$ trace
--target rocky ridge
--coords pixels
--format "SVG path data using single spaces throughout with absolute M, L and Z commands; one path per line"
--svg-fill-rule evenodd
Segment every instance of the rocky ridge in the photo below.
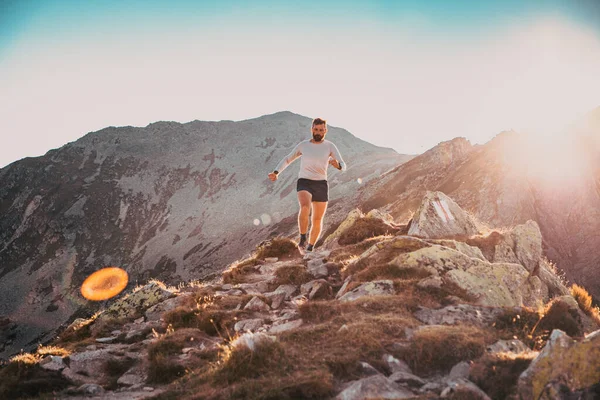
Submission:
M 592 398 L 600 393 L 600 338 L 600 316 L 584 304 L 581 293 L 566 287 L 542 255 L 542 237 L 538 224 L 531 220 L 509 231 L 472 232 L 477 222 L 442 193 L 427 193 L 408 227 L 393 226 L 393 218 L 380 212 L 357 218 L 353 211 L 326 247 L 302 257 L 288 239 L 278 238 L 262 244 L 252 257 L 232 263 L 215 281 L 169 289 L 154 281 L 116 301 L 94 318 L 74 321 L 53 345 L 71 352 L 67 355 L 41 347 L 28 367 L 45 376 L 35 382 L 45 390 L 53 390 L 59 398 L 94 398 L 217 399 L 234 398 L 437 399 L 519 399 Z M 391 234 L 373 236 L 359 220 L 366 218 L 390 227 Z M 6 396 L 28 387 L 26 379 L 14 385 L 0 384 L 0 393 Z M 1 382 L 10 382 L 11 364 L 26 364 L 27 355 L 0 370 Z M 358 239 L 352 244 L 340 244 L 347 235 Z

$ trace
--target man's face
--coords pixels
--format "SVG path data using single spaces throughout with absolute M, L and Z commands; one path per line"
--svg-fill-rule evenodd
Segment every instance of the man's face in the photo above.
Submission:
M 322 141 L 324 138 L 327 132 L 327 125 L 325 124 L 319 124 L 317 125 L 313 125 L 312 127 L 312 131 L 313 139 L 318 142 Z

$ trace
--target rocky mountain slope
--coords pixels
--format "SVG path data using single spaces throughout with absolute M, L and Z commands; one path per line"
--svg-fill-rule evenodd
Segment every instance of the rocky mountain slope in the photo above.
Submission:
M 0 337 L 0 359 L 52 337 L 54 330 L 80 310 L 89 306 L 77 292 L 85 277 L 104 266 L 115 265 L 127 270 L 132 285 L 150 278 L 158 278 L 170 283 L 206 277 L 241 256 L 270 233 L 271 225 L 295 212 L 296 204 L 294 188 L 298 165 L 291 166 L 274 185 L 266 175 L 296 143 L 310 136 L 310 119 L 290 112 L 283 112 L 244 121 L 194 122 L 187 123 L 158 122 L 144 128 L 128 127 L 102 129 L 40 157 L 21 160 L 0 170 Z M 350 167 L 344 175 L 331 170 L 331 198 L 350 197 L 359 186 L 358 177 L 365 182 L 409 158 L 362 141 L 341 128 L 331 127 L 327 138 L 335 142 Z
M 600 108 L 562 138 L 546 143 L 540 138 L 532 140 L 526 135 L 513 132 L 503 132 L 484 145 L 473 146 L 465 138 L 457 138 L 443 143 L 386 173 L 363 187 L 353 202 L 332 205 L 329 216 L 332 223 L 339 223 L 352 208 L 357 207 L 366 212 L 377 207 L 389 212 L 397 223 L 406 222 L 416 210 L 425 192 L 429 190 L 438 190 L 452 197 L 463 208 L 474 214 L 478 219 L 489 226 L 509 228 L 531 219 L 538 223 L 544 238 L 544 254 L 559 266 L 568 280 L 585 286 L 596 299 L 600 299 L 600 254 L 597 250 L 600 244 L 600 174 Z
M 214 281 L 171 288 L 154 281 L 108 303 L 103 311 L 91 318 L 75 320 L 53 343 L 17 357 L 0 370 L 0 397 L 83 399 L 356 399 L 595 399 L 600 393 L 600 310 L 591 307 L 589 294 L 575 286 L 569 290 L 542 255 L 542 235 L 536 222 L 530 220 L 511 229 L 480 234 L 477 220 L 441 192 L 426 192 L 409 225 L 390 224 L 391 216 L 377 210 L 365 215 L 354 209 L 326 240 L 322 249 L 302 257 L 291 240 L 278 237 L 258 247 L 252 257 L 233 263 Z

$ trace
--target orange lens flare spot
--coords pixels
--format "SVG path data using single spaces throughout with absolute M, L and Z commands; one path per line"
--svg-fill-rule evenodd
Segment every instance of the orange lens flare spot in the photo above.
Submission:
M 83 282 L 81 289 L 82 296 L 89 300 L 100 301 L 111 298 L 117 295 L 127 286 L 128 280 L 128 276 L 127 272 L 120 268 L 116 267 L 107 267 L 93 273 Z

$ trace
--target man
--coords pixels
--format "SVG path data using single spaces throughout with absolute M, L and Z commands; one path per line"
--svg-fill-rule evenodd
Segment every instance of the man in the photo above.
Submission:
M 322 221 L 327 208 L 328 197 L 327 169 L 329 164 L 340 170 L 345 171 L 346 166 L 337 148 L 332 142 L 325 140 L 327 132 L 327 121 L 317 117 L 312 124 L 312 139 L 300 142 L 277 166 L 274 171 L 268 174 L 269 179 L 273 181 L 277 180 L 279 174 L 297 158 L 301 156 L 301 163 L 297 185 L 297 194 L 300 207 L 298 218 L 300 237 L 299 248 L 306 248 L 306 251 L 312 251 L 320 235 L 322 227 Z M 309 217 L 311 213 L 311 228 L 307 246 L 306 247 Z

